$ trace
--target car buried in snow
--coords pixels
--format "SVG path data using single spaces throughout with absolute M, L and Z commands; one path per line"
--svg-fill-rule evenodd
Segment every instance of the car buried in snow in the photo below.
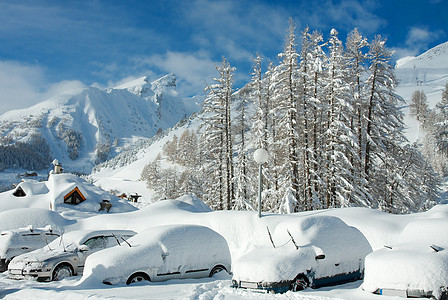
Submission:
M 339 284 L 362 279 L 363 275 L 365 256 L 372 251 L 370 244 L 359 230 L 348 225 L 338 218 L 330 216 L 315 215 L 300 218 L 278 224 L 272 234 L 268 227 L 267 232 L 271 242 L 270 246 L 259 246 L 242 256 L 233 263 L 233 273 L 232 286 L 236 288 L 242 288 L 275 293 L 283 293 L 289 291 L 299 291 L 308 287 L 317 288 L 323 286 Z
M 139 233 L 124 244 L 110 248 L 94 254 L 87 259 L 83 280 L 90 280 L 102 282 L 107 285 L 124 284 L 130 284 L 142 281 L 163 281 L 171 279 L 210 277 L 221 271 L 230 271 L 231 265 L 230 254 L 226 240 L 219 234 L 207 227 L 195 225 L 168 225 L 150 228 Z
M 12 279 L 35 279 L 38 281 L 58 281 L 73 275 L 82 274 L 86 258 L 91 254 L 98 251 L 125 241 L 136 234 L 133 230 L 80 230 L 66 233 L 44 247 L 28 253 L 17 256 L 10 261 L 8 268 L 8 277 Z
M 7 270 L 9 263 L 14 257 L 43 247 L 61 235 L 57 232 L 53 231 L 49 225 L 44 228 L 34 228 L 31 226 L 27 226 L 29 227 L 12 230 L 2 231 L 0 234 L 0 272 L 3 272 Z
M 415 298 L 425 298 L 448 299 L 448 220 L 444 217 L 412 222 L 406 225 L 395 244 L 386 246 L 373 252 L 366 257 L 365 276 L 362 288 L 367 291 L 382 295 Z

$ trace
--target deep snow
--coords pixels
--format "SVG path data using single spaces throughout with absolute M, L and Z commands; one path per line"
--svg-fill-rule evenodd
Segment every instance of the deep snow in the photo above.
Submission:
M 404 228 L 412 222 L 439 219 L 446 224 L 448 220 L 448 205 L 439 205 L 427 212 L 400 216 L 380 212 L 364 208 L 350 208 L 298 213 L 288 215 L 264 214 L 260 220 L 255 212 L 233 211 L 221 211 L 213 212 L 206 209 L 201 201 L 194 197 L 185 196 L 178 199 L 161 201 L 138 211 L 114 214 L 101 214 L 92 217 L 75 220 L 51 218 L 52 222 L 57 223 L 66 230 L 78 229 L 112 228 L 131 229 L 139 231 L 155 226 L 167 224 L 195 224 L 207 226 L 224 236 L 228 242 L 233 262 L 257 247 L 268 247 L 270 242 L 266 229 L 266 225 L 274 232 L 279 229 L 283 233 L 282 226 L 306 216 L 337 216 L 349 225 L 358 228 L 366 237 L 374 251 L 386 245 L 396 244 Z M 42 283 L 31 281 L 14 281 L 7 278 L 3 272 L 0 276 L 0 297 L 7 299 L 22 299 L 26 298 L 41 299 L 47 298 L 90 299 L 208 299 L 217 297 L 217 299 L 261 299 L 269 297 L 282 298 L 327 299 L 331 298 L 346 299 L 389 299 L 385 297 L 379 297 L 361 289 L 361 281 L 340 286 L 272 296 L 246 291 L 231 289 L 231 276 L 220 275 L 216 278 L 172 280 L 162 283 L 143 283 L 133 286 L 120 285 L 112 287 L 89 281 L 82 282 L 80 276 L 64 280 L 60 282 Z M 13 226 L 14 220 L 7 219 L 8 226 Z M 442 229 L 436 235 L 445 234 Z M 0 225 L 5 221 L 0 218 Z M 24 223 L 16 220 L 18 224 Z M 38 218 L 34 222 L 39 223 Z

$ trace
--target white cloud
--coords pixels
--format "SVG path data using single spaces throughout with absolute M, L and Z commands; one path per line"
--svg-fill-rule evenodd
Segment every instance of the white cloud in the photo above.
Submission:
M 200 34 L 193 34 L 193 40 L 204 49 L 214 48 L 219 54 L 227 57 L 230 62 L 235 61 L 248 61 L 256 51 L 280 49 L 286 34 L 289 12 L 280 5 L 270 5 L 253 2 L 237 1 L 232 0 L 226 1 L 197 0 L 184 6 L 183 16 L 188 23 Z
M 394 48 L 396 55 L 395 53 L 396 58 L 402 58 L 408 56 L 414 56 L 418 55 L 427 50 L 431 42 L 439 38 L 445 34 L 441 31 L 431 31 L 426 27 L 422 27 L 414 26 L 409 29 L 405 43 L 404 47 L 400 47 Z
M 33 105 L 52 96 L 59 94 L 65 91 L 76 89 L 85 86 L 79 81 L 71 81 L 67 80 L 54 83 L 48 83 L 46 79 L 45 70 L 41 66 L 25 64 L 12 61 L 0 61 L 0 114 L 13 109 L 18 109 L 28 107 Z
M 428 45 L 431 41 L 436 39 L 439 38 L 442 33 L 440 31 L 432 32 L 430 31 L 426 28 L 420 27 L 412 27 L 409 31 L 407 36 L 406 45 L 410 47 L 424 47 Z
M 329 30 L 334 27 L 334 24 L 338 24 L 339 28 L 335 29 L 342 29 L 350 31 L 356 27 L 364 34 L 370 34 L 378 32 L 383 27 L 386 25 L 386 21 L 372 12 L 377 4 L 375 1 L 364 0 L 366 1 L 347 0 L 337 1 L 327 0 L 325 1 L 304 1 L 301 7 L 298 17 L 301 18 L 302 22 L 310 26 L 311 30 L 315 27 L 320 28 L 329 28 Z

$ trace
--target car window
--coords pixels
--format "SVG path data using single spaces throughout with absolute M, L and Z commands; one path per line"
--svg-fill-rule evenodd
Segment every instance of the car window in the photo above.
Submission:
M 22 234 L 21 238 L 21 242 L 28 243 L 33 243 L 40 242 L 44 241 L 44 240 L 43 236 L 39 233 L 28 233 L 26 234 Z
M 88 239 L 85 243 L 84 241 L 84 245 L 88 246 L 91 250 L 96 250 L 106 248 L 108 245 L 108 240 L 107 238 L 103 236 L 98 236 L 100 237 L 95 237 Z

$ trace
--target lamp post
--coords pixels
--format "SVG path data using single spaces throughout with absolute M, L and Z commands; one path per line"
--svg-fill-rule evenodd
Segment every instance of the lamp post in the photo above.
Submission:
M 257 163 L 259 166 L 259 188 L 258 207 L 258 217 L 261 218 L 261 207 L 262 187 L 262 165 L 268 161 L 268 157 L 269 157 L 268 153 L 265 149 L 259 148 L 261 149 L 257 149 L 254 153 L 254 159 Z

